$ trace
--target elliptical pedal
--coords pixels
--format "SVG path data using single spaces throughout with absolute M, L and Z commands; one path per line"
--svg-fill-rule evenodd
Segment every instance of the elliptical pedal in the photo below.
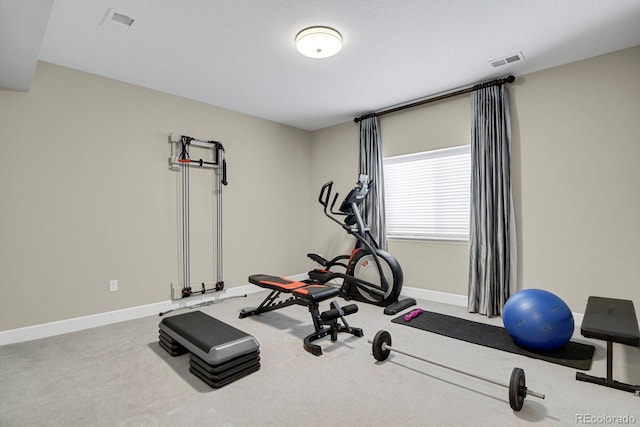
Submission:
M 416 300 L 412 298 L 408 298 L 403 300 L 398 300 L 384 308 L 384 314 L 389 315 L 394 315 L 399 313 L 407 308 L 417 304 Z

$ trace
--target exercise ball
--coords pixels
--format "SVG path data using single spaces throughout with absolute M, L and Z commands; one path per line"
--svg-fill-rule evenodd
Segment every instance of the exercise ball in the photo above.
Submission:
M 507 301 L 503 309 L 503 321 L 505 328 L 516 344 L 524 348 L 536 351 L 552 351 L 560 349 L 568 343 L 574 331 L 574 321 L 572 313 L 566 303 L 553 293 L 539 289 L 525 289 L 514 294 Z

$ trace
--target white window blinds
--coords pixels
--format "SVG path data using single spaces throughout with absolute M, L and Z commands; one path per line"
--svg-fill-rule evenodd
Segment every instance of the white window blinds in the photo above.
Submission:
M 469 228 L 470 193 L 470 145 L 455 147 L 393 157 L 385 158 L 384 165 L 386 224 L 388 238 L 454 240 L 468 240 Z

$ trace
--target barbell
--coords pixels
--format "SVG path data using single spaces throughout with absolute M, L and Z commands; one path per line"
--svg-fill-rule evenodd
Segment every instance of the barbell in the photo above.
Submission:
M 399 353 L 431 364 L 496 385 L 509 389 L 509 402 L 512 409 L 519 412 L 523 406 L 524 400 L 528 395 L 545 400 L 545 395 L 526 388 L 526 382 L 525 373 L 523 369 L 516 367 L 512 370 L 509 385 L 494 380 L 441 364 L 425 358 L 406 352 L 395 347 L 391 347 L 391 336 L 389 332 L 385 330 L 380 330 L 375 335 L 373 341 L 368 340 L 368 343 L 372 344 L 372 350 L 374 358 L 378 361 L 383 361 L 387 359 L 391 351 Z

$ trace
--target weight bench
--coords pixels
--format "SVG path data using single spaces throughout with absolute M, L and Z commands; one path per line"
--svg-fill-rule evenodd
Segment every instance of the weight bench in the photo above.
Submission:
M 310 281 L 293 281 L 287 278 L 261 274 L 249 275 L 249 282 L 263 288 L 272 290 L 259 306 L 241 310 L 239 317 L 244 318 L 294 305 L 306 306 L 311 314 L 314 326 L 315 332 L 304 338 L 303 345 L 305 350 L 317 356 L 322 355 L 322 350 L 320 346 L 311 342 L 330 335 L 332 341 L 336 341 L 338 332 L 346 332 L 358 337 L 363 337 L 362 329 L 348 326 L 345 316 L 358 312 L 358 305 L 352 304 L 342 307 L 334 300 L 330 305 L 331 309 L 323 312 L 319 311 L 319 303 L 333 297 L 337 296 L 340 292 L 337 288 L 327 285 Z M 289 296 L 285 299 L 280 299 L 284 293 Z M 338 320 L 342 321 L 341 325 Z
M 259 344 L 254 337 L 200 311 L 196 311 L 164 318 L 159 325 L 159 345 L 173 356 L 190 353 L 189 371 L 213 388 L 218 388 L 260 369 Z
M 634 393 L 635 395 L 640 396 L 640 385 L 631 385 L 613 380 L 613 342 L 637 347 L 640 346 L 640 332 L 633 302 L 629 300 L 617 299 L 589 296 L 581 328 L 581 334 L 586 337 L 607 341 L 607 378 L 594 377 L 581 372 L 576 372 L 576 380 L 588 382 Z

